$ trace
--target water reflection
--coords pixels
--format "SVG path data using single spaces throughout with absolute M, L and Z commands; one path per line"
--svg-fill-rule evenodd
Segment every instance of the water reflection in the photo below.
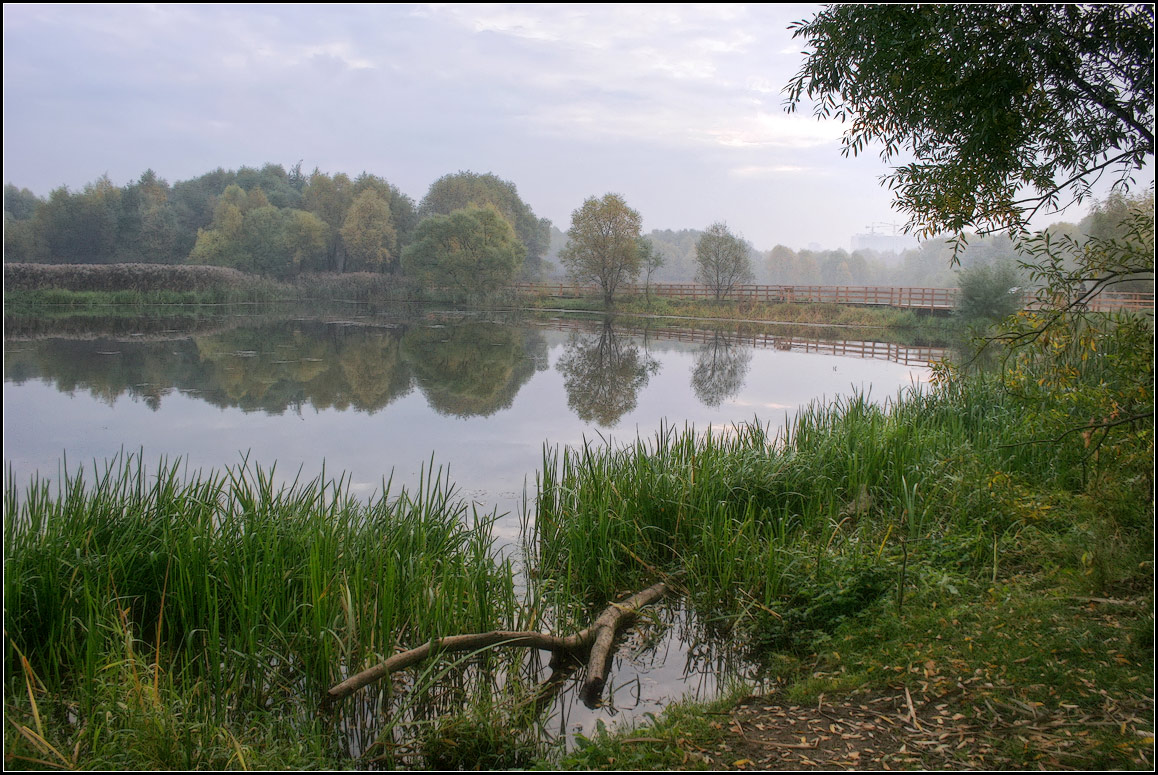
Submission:
M 217 406 L 278 415 L 304 407 L 376 412 L 419 387 L 436 412 L 460 417 L 486 416 L 511 405 L 515 395 L 535 371 L 546 368 L 546 344 L 538 330 L 474 321 L 450 325 L 386 326 L 362 323 L 295 320 L 249 324 L 211 334 L 166 340 L 50 338 L 6 346 L 5 380 L 19 385 L 31 379 L 49 380 L 60 392 L 73 393 L 82 389 L 109 406 L 121 395 L 143 400 L 154 411 L 160 408 L 163 397 L 175 390 Z
M 278 415 L 310 408 L 376 412 L 418 389 L 435 412 L 452 417 L 486 417 L 509 407 L 534 374 L 547 369 L 550 361 L 545 329 L 571 332 L 557 363 L 571 410 L 582 421 L 609 428 L 637 407 L 639 394 L 660 370 L 660 361 L 649 351 L 649 343 L 689 342 L 696 345 L 690 388 L 703 406 L 718 407 L 743 391 L 755 350 L 823 353 L 923 365 L 945 356 L 945 349 L 769 332 L 747 333 L 653 327 L 638 329 L 607 318 L 599 322 L 563 320 L 536 323 L 446 318 L 364 316 L 337 320 L 261 316 L 208 326 L 198 319 L 189 334 L 151 326 L 149 336 L 78 336 L 75 323 L 64 326 L 68 334 L 50 338 L 42 323 L 33 339 L 5 339 L 5 381 L 19 385 L 31 379 L 47 380 L 63 393 L 82 391 L 111 406 L 122 394 L 140 400 L 156 412 L 174 390 L 219 407 Z M 121 331 L 126 323 L 116 320 L 113 330 Z
M 582 420 L 605 426 L 615 425 L 622 416 L 636 407 L 639 392 L 659 369 L 659 363 L 635 342 L 616 329 L 613 319 L 607 318 L 594 334 L 573 332 L 557 365 L 558 370 L 563 374 L 569 405 Z
M 277 461 L 281 473 L 313 477 L 323 461 L 330 472 L 348 475 L 353 494 L 370 496 L 393 471 L 396 484 L 413 487 L 428 460 L 451 468 L 450 477 L 469 500 L 514 516 L 496 521 L 496 537 L 511 546 L 523 532 L 517 516 L 525 487 L 533 493 L 544 444 L 576 446 L 611 427 L 620 442 L 650 436 L 663 421 L 718 428 L 754 419 L 777 425 L 809 401 L 871 386 L 879 399 L 924 376 L 924 365 L 945 353 L 936 348 L 847 339 L 848 332 L 764 327 L 715 331 L 585 317 L 540 320 L 451 313 L 398 314 L 350 309 L 338 314 L 287 312 L 203 320 L 177 332 L 172 322 L 144 327 L 136 337 L 130 324 L 60 330 L 41 324 L 30 332 L 8 325 L 5 343 L 5 458 L 17 483 L 55 473 L 63 450 L 71 462 L 106 459 L 125 448 L 185 458 L 191 469 L 237 464 L 239 452 L 265 467 Z M 542 655 L 527 653 L 520 664 L 432 690 L 425 707 L 411 694 L 414 678 L 396 680 L 393 699 L 386 685 L 349 706 L 350 747 L 378 756 L 405 737 L 377 740 L 383 713 L 397 719 L 400 701 L 411 702 L 406 720 L 425 725 L 474 691 L 471 680 L 493 688 L 516 679 L 543 690 L 537 718 L 563 735 L 590 731 L 597 720 L 636 718 L 686 694 L 709 698 L 721 677 L 744 670 L 742 659 L 728 650 L 729 632 L 716 630 L 719 612 L 690 612 L 676 603 L 640 620 L 617 655 L 601 708 L 588 709 L 577 695 L 578 676 L 559 675 L 554 685 Z
M 416 382 L 423 391 L 431 408 L 440 413 L 459 417 L 488 416 L 501 409 L 509 408 L 520 389 L 536 371 L 546 368 L 546 343 L 538 331 L 488 322 L 469 322 L 451 326 L 437 325 L 407 331 L 402 340 L 402 351 Z
M 712 332 L 711 336 L 702 346 L 697 355 L 692 377 L 692 384 L 696 395 L 707 406 L 717 407 L 725 400 L 737 395 L 743 387 L 752 357 L 752 349 L 742 345 L 734 338 L 720 332 Z

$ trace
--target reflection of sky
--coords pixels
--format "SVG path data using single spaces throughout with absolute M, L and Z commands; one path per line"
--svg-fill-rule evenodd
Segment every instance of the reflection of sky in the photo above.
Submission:
M 109 405 L 80 390 L 68 395 L 35 378 L 20 385 L 4 382 L 4 456 L 20 483 L 36 472 L 55 479 L 63 452 L 72 466 L 143 449 L 146 463 L 153 466 L 160 457 L 185 457 L 191 469 L 237 465 L 247 453 L 250 461 L 266 468 L 276 460 L 279 477 L 292 478 L 300 468 L 305 479 L 319 475 L 324 460 L 327 476 L 346 473 L 355 495 L 370 497 L 393 469 L 395 485 L 417 483 L 420 468 L 430 463 L 447 468 L 461 492 L 487 509 L 517 512 L 525 481 L 533 491 L 535 471 L 540 468 L 543 444 L 578 445 L 585 439 L 631 442 L 639 435 L 650 439 L 665 421 L 681 429 L 687 423 L 700 430 L 756 420 L 777 429 L 793 410 L 817 398 L 831 399 L 860 388 L 879 401 L 895 395 L 898 389 L 924 379 L 927 370 L 883 361 L 765 349 L 754 350 L 740 393 L 712 408 L 698 401 L 691 384 L 696 349 L 653 346 L 649 352 L 661 365 L 639 394 L 636 407 L 609 429 L 582 422 L 568 406 L 563 375 L 555 367 L 564 349 L 558 338 L 550 337 L 550 368 L 536 373 L 520 390 L 511 407 L 485 417 L 461 418 L 434 413 L 421 392 L 416 390 L 374 413 L 303 407 L 302 412 L 277 415 L 214 407 L 194 396 L 169 391 L 155 412 L 141 400 L 122 395 Z M 514 518 L 502 522 L 502 536 L 516 537 L 519 521 Z

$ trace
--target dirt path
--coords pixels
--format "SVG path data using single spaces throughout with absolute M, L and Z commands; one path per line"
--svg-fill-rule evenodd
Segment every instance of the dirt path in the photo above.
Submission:
M 1043 768 L 1057 770 L 1082 769 L 1097 757 L 1098 729 L 1112 726 L 1138 738 L 1136 765 L 1147 769 L 1153 764 L 1153 730 L 1147 727 L 1146 709 L 1115 706 L 1091 715 L 1063 707 L 1052 712 L 1030 705 L 999 703 L 963 683 L 946 691 L 913 694 L 902 688 L 853 693 L 830 701 L 822 695 L 817 703 L 807 706 L 785 704 L 777 694 L 743 700 L 726 719 L 727 733 L 723 747 L 701 753 L 714 768 L 736 770 L 840 770 L 944 769 L 949 770 Z

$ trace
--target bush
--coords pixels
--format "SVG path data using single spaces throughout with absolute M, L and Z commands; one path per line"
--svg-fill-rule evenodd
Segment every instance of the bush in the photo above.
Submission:
M 975 266 L 960 272 L 957 277 L 960 293 L 957 309 L 958 315 L 969 320 L 981 320 L 998 321 L 1010 316 L 1023 307 L 1023 301 L 1017 268 L 1009 264 Z

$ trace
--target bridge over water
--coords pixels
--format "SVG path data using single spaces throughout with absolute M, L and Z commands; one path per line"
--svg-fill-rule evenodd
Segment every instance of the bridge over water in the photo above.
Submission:
M 895 308 L 934 311 L 950 311 L 956 308 L 960 291 L 956 288 L 930 288 L 886 286 L 767 285 L 746 284 L 736 286 L 722 298 L 741 301 L 783 303 L 830 303 L 866 306 L 886 306 Z M 1085 306 L 1090 311 L 1154 310 L 1154 292 L 1138 293 L 1112 292 L 1104 291 Z M 515 288 L 521 293 L 544 297 L 575 298 L 598 296 L 602 293 L 598 286 L 572 283 L 540 283 L 518 283 Z M 654 283 L 646 291 L 661 297 L 696 299 L 715 299 L 715 293 L 710 287 L 692 283 Z M 1022 295 L 1024 308 L 1031 309 L 1040 306 L 1034 294 L 1028 291 Z M 642 284 L 624 286 L 623 291 L 629 294 L 644 294 L 646 289 Z

